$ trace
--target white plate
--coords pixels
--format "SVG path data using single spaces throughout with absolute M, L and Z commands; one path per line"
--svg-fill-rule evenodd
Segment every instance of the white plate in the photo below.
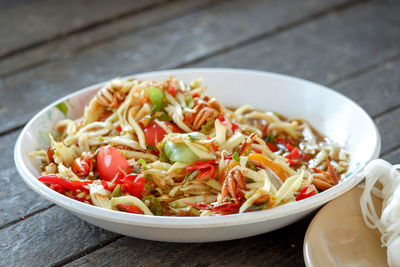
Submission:
M 65 208 L 84 220 L 108 230 L 130 236 L 154 240 L 178 242 L 201 242 L 227 240 L 245 237 L 268 232 L 295 222 L 330 200 L 346 192 L 360 182 L 362 177 L 356 175 L 368 161 L 377 157 L 380 150 L 380 137 L 373 121 L 362 108 L 346 97 L 326 87 L 304 80 L 284 75 L 250 70 L 200 68 L 196 69 L 168 70 L 134 75 L 130 77 L 158 80 L 166 80 L 171 74 L 186 82 L 199 77 L 203 77 L 204 84 L 209 86 L 209 92 L 217 97 L 224 105 L 235 106 L 250 104 L 261 110 L 277 111 L 289 117 L 299 117 L 307 120 L 320 131 L 347 149 L 351 156 L 349 177 L 338 185 L 309 199 L 277 207 L 269 210 L 216 217 L 160 217 L 137 215 L 108 210 L 78 202 L 55 192 L 36 179 L 40 174 L 38 168 L 40 163 L 28 157 L 27 152 L 46 146 L 45 133 L 49 131 L 57 120 L 65 117 L 54 105 L 63 101 L 69 108 L 68 117 L 77 118 L 82 114 L 84 106 L 103 83 L 91 86 L 69 95 L 51 104 L 38 113 L 24 128 L 17 141 L 14 155 L 17 168 L 22 177 L 29 186 L 45 198 Z
M 368 228 L 364 222 L 362 215 L 360 204 L 360 197 L 362 193 L 362 189 L 356 187 L 348 192 L 330 202 L 322 208 L 314 218 L 310 224 L 305 237 L 303 249 L 306 266 L 341 266 L 364 267 L 387 266 L 386 255 L 386 248 L 381 247 L 380 235 L 379 231 Z M 380 215 L 381 200 L 373 196 L 374 203 L 378 213 Z

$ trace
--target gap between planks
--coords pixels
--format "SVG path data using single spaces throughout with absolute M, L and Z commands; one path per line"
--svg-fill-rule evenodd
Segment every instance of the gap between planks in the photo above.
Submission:
M 158 25 L 166 21 L 172 21 L 175 19 L 186 17 L 225 2 L 233 1 L 231 0 L 210 0 L 189 9 L 179 16 L 168 17 L 160 20 L 137 28 L 133 30 L 129 30 L 118 33 L 114 35 L 108 35 L 105 39 L 98 40 L 94 43 L 79 46 L 71 50 L 69 55 L 77 54 L 91 48 L 104 44 L 133 33 L 139 33 L 145 30 Z M 11 55 L 8 54 L 4 57 L 0 57 L 0 60 L 9 57 L 18 55 L 20 53 L 29 51 L 51 43 L 57 41 L 64 40 L 70 37 L 93 30 L 95 30 L 109 23 L 114 23 L 138 14 L 156 10 L 156 9 L 161 8 L 167 4 L 178 4 L 185 0 L 167 0 L 167 2 L 156 3 L 150 6 L 138 10 L 134 10 L 128 14 L 112 19 L 110 19 L 92 27 L 84 27 L 69 34 L 65 34 L 61 35 L 57 38 L 53 38 L 42 41 L 37 45 L 20 50 L 18 52 Z M 28 71 L 34 68 L 39 67 L 48 63 L 60 60 L 59 58 L 48 57 L 20 67 L 0 74 L 0 79 L 2 79 L 21 73 Z
M 122 235 L 118 235 L 107 240 L 101 242 L 78 253 L 70 256 L 57 262 L 50 264 L 51 267 L 57 267 L 65 265 L 74 261 L 80 258 L 90 254 L 95 251 L 104 247 L 124 237 L 126 237 Z
M 356 0 L 337 4 L 305 17 L 297 20 L 285 25 L 279 26 L 271 31 L 262 33 L 248 39 L 229 45 L 228 46 L 205 55 L 176 66 L 178 68 L 186 67 L 192 64 L 196 63 L 200 63 L 205 60 L 228 52 L 237 48 L 246 46 L 258 41 L 272 37 L 281 33 L 285 31 L 290 30 L 312 21 L 327 15 L 333 12 L 338 12 L 363 3 L 367 3 L 373 0 Z
M 0 59 L 4 59 L 15 55 L 19 53 L 24 52 L 28 50 L 33 49 L 50 42 L 67 38 L 72 35 L 79 33 L 85 32 L 102 26 L 108 23 L 123 19 L 130 16 L 145 12 L 152 9 L 175 2 L 180 0 L 165 0 L 162 2 L 154 3 L 137 9 L 135 8 L 127 11 L 99 21 L 90 23 L 82 27 L 57 34 L 49 38 L 42 40 L 11 50 L 3 55 L 0 55 Z
M 366 3 L 372 0 L 351 0 L 345 3 L 341 3 L 325 8 L 320 11 L 288 24 L 278 27 L 271 31 L 262 33 L 253 37 L 231 45 L 216 51 L 212 52 L 179 65 L 175 66 L 175 68 L 184 67 L 191 64 L 201 62 L 207 59 L 227 52 L 241 46 L 245 46 L 252 43 L 278 34 L 286 30 L 292 29 L 296 27 L 326 15 L 332 12 L 338 12 L 362 3 Z M 79 29 L 70 31 L 69 33 L 61 34 L 51 38 L 29 45 L 24 48 L 19 49 L 12 53 L 9 53 L 4 56 L 0 56 L 0 60 L 17 54 L 32 49 L 39 47 L 53 41 L 64 39 L 73 35 L 91 30 L 102 26 L 108 23 L 123 19 L 133 15 L 147 11 L 174 2 L 178 2 L 181 0 L 170 0 L 166 2 L 156 3 L 140 9 L 131 11 L 97 23 L 93 23 Z M 55 59 L 48 58 L 2 74 L 0 77 L 1 79 L 23 72 L 27 71 L 33 68 L 38 67 L 54 60 Z M 80 47 L 73 52 L 71 52 L 76 54 L 85 50 L 111 41 L 112 38 L 108 38 L 89 46 Z M 197 8 L 178 18 L 181 18 L 201 11 L 201 8 Z M 132 32 L 128 31 L 115 36 L 117 38 L 122 37 Z M 140 32 L 141 30 L 149 28 L 155 25 L 149 25 L 141 29 L 136 30 L 133 32 Z M 212 7 L 211 3 L 206 3 L 203 8 Z M 216 0 L 215 3 L 222 3 L 222 0 Z

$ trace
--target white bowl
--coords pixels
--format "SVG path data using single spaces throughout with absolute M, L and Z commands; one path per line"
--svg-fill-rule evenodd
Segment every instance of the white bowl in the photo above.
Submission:
M 16 143 L 14 155 L 17 168 L 24 181 L 33 189 L 47 199 L 67 209 L 77 216 L 88 222 L 108 230 L 129 236 L 153 240 L 177 242 L 203 242 L 227 240 L 246 237 L 271 231 L 295 222 L 330 200 L 342 195 L 360 182 L 364 178 L 357 174 L 369 161 L 378 157 L 380 149 L 380 137 L 373 121 L 361 107 L 346 97 L 328 88 L 308 81 L 279 74 L 249 70 L 201 68 L 197 69 L 168 70 L 134 75 L 130 77 L 158 80 L 166 80 L 171 74 L 186 82 L 199 77 L 203 77 L 203 83 L 209 86 L 209 93 L 213 94 L 224 104 L 231 106 L 250 104 L 259 110 L 277 111 L 289 117 L 298 117 L 306 119 L 318 130 L 345 148 L 351 155 L 350 166 L 347 178 L 337 186 L 310 198 L 297 202 L 291 203 L 268 210 L 231 215 L 212 217 L 167 217 L 138 215 L 108 210 L 82 203 L 57 193 L 38 181 L 40 162 L 29 157 L 26 153 L 47 146 L 46 133 L 50 131 L 55 122 L 65 117 L 55 106 L 62 101 L 69 107 L 68 118 L 77 118 L 82 114 L 84 106 L 103 83 L 96 84 L 71 94 L 49 105 L 40 112 L 25 126 Z

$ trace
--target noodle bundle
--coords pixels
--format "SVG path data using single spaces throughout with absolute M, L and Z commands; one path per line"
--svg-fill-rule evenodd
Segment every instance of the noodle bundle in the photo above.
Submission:
M 364 220 L 367 226 L 372 229 L 377 229 L 381 234 L 381 238 L 382 246 L 387 247 L 387 259 L 389 266 L 400 266 L 400 257 L 399 253 L 400 249 L 400 172 L 397 170 L 400 169 L 400 165 L 393 166 L 384 160 L 374 160 L 368 164 L 364 171 L 366 174 L 365 187 L 360 200 L 361 208 Z M 372 194 L 374 194 L 378 197 L 383 199 L 382 210 L 381 214 L 378 215 L 372 200 Z M 378 182 L 381 186 L 381 188 L 376 187 Z

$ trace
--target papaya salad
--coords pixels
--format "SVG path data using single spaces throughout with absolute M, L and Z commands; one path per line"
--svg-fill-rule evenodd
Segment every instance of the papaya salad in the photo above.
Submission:
M 29 154 L 42 162 L 42 176 L 37 178 L 56 192 L 85 203 L 108 209 L 137 214 L 171 216 L 215 216 L 270 209 L 277 206 L 311 197 L 338 184 L 348 167 L 349 156 L 346 151 L 317 132 L 307 121 L 300 119 L 288 119 L 275 112 L 264 112 L 247 105 L 236 108 L 225 107 L 208 93 L 200 78 L 188 84 L 173 77 L 165 81 L 152 81 L 132 79 L 113 79 L 101 88 L 85 108 L 83 115 L 76 120 L 66 119 L 56 122 L 54 134 L 49 134 L 50 143 L 46 150 L 38 150 Z

